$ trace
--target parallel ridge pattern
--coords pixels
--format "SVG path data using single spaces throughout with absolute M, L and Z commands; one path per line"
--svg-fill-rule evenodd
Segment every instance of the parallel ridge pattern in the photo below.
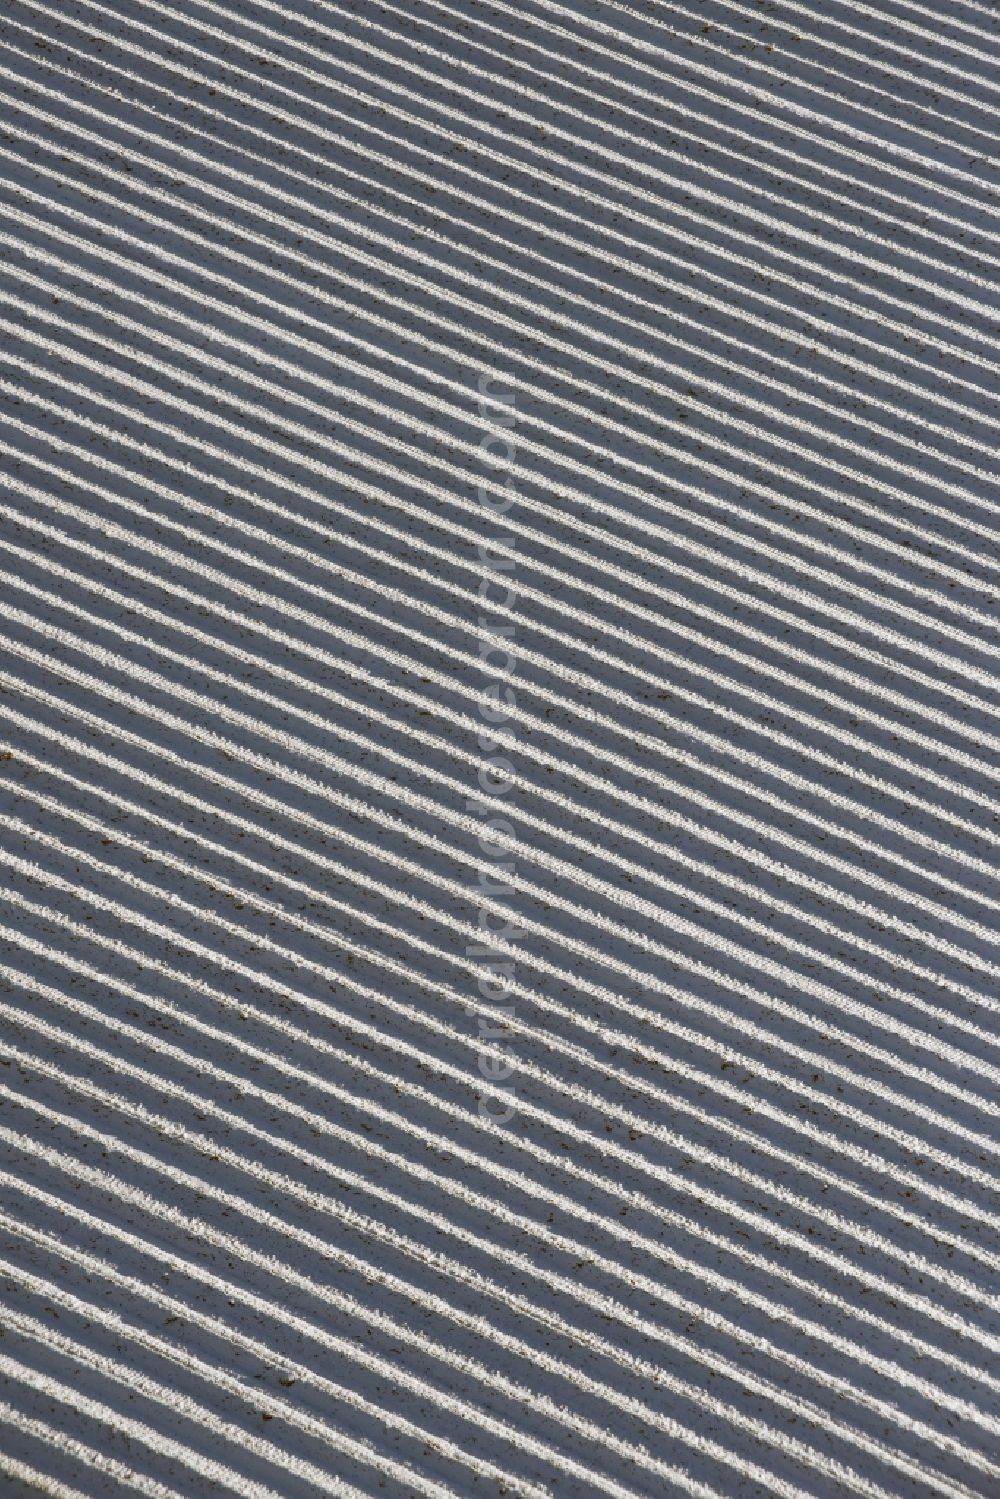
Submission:
M 5 651 L 3 689 L 0 1464 L 6 1495 L 297 1498 L 308 1495 L 981 1496 L 1000 1494 L 997 1280 L 997 584 L 998 38 L 993 7 L 954 0 L 642 0 L 9 0 L 0 23 Z M 496 615 L 516 660 L 513 717 L 497 733 L 516 777 L 506 802 L 513 897 L 480 896 L 478 591 L 482 541 L 511 559 L 511 595 Z M 481 909 L 520 920 L 508 1030 L 517 1108 L 506 1126 L 481 1118 L 475 939 Z M 516 503 L 499 519 L 485 508 L 478 383 L 493 376 L 513 394 Z

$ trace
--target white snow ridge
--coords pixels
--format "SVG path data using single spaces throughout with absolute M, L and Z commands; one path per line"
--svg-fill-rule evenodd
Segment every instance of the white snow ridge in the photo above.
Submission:
M 0 655 L 0 1499 L 500 1499 L 1000 1499 L 998 778 L 1000 15 L 986 0 L 7 0 L 0 14 L 0 366 L 4 649 Z

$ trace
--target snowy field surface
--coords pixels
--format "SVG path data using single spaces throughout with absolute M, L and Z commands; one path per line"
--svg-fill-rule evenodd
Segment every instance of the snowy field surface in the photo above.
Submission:
M 4 647 L 0 659 L 0 1496 L 4 1499 L 309 1499 L 313 1496 L 770 1499 L 1000 1497 L 997 885 L 1000 43 L 995 5 L 959 0 L 6 0 L 0 16 L 0 364 Z

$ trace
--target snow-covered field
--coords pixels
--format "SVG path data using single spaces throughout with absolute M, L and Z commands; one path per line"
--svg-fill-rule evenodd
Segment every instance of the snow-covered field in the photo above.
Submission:
M 8 0 L 0 17 L 0 359 L 3 597 L 0 927 L 0 1496 L 84 1499 L 418 1495 L 572 1499 L 1000 1496 L 998 1264 L 997 633 L 1000 36 L 994 6 L 969 0 L 682 0 Z

